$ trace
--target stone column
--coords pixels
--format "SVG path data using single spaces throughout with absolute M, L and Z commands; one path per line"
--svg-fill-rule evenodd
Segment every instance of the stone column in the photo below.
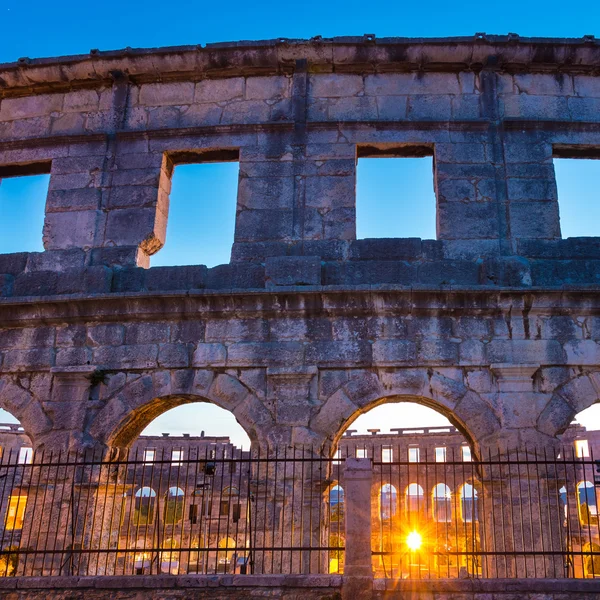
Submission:
M 481 521 L 481 541 L 484 551 L 503 553 L 482 557 L 483 577 L 524 577 L 559 578 L 564 576 L 564 536 L 559 495 L 560 481 L 553 462 L 559 450 L 559 441 L 536 430 L 537 420 L 548 400 L 547 396 L 535 390 L 533 377 L 539 366 L 534 364 L 492 364 L 492 369 L 496 378 L 498 389 L 497 403 L 502 412 L 504 428 L 494 437 L 486 439 L 478 448 L 482 460 L 481 475 L 483 493 L 479 501 L 479 513 Z
M 78 551 L 88 549 L 91 542 L 94 513 L 97 503 L 98 482 L 100 478 L 100 466 L 90 466 L 89 461 L 97 462 L 103 458 L 103 448 L 94 452 L 93 445 L 85 439 L 84 428 L 89 409 L 95 407 L 94 401 L 90 399 L 91 379 L 94 367 L 84 367 L 52 368 L 53 378 L 52 395 L 43 405 L 44 411 L 54 423 L 52 429 L 36 439 L 36 450 L 27 488 L 27 512 L 25 521 L 28 535 L 21 543 L 39 552 L 34 558 L 29 557 L 22 566 L 24 575 L 87 575 L 87 555 Z
M 368 599 L 372 597 L 373 583 L 372 553 L 371 544 L 371 502 L 372 468 L 370 459 L 346 458 L 344 472 L 345 494 L 345 561 L 342 596 L 345 600 Z

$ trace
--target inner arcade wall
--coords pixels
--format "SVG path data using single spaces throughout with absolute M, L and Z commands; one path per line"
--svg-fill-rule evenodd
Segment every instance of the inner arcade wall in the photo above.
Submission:
M 494 447 L 551 446 L 576 414 L 600 397 L 600 317 L 599 313 L 600 249 L 597 238 L 561 238 L 553 157 L 600 157 L 600 49 L 596 40 L 536 40 L 482 35 L 448 40 L 350 38 L 295 40 L 108 52 L 56 59 L 28 60 L 0 66 L 0 177 L 50 172 L 43 237 L 45 252 L 0 255 L 0 404 L 18 418 L 38 449 L 127 447 L 150 420 L 171 407 L 190 401 L 211 401 L 233 412 L 256 445 L 304 445 L 326 454 L 356 416 L 383 401 L 416 400 L 443 411 L 466 435 L 476 452 Z M 204 266 L 147 268 L 165 242 L 172 171 L 178 163 L 240 161 L 232 262 L 209 269 Z M 356 239 L 356 162 L 361 156 L 433 156 L 438 239 Z

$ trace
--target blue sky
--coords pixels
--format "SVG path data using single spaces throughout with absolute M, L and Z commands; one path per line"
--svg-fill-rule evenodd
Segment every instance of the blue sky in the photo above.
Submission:
M 230 0 L 225 3 L 181 1 L 169 6 L 155 0 L 104 0 L 100 3 L 0 0 L 0 62 L 10 62 L 25 56 L 30 58 L 86 53 L 93 48 L 108 50 L 130 47 L 149 47 L 285 37 L 298 38 L 373 33 L 380 37 L 391 36 L 424 37 L 470 35 L 480 32 L 546 37 L 579 37 L 590 34 L 600 38 L 600 3 L 595 0 L 580 0 L 570 9 L 556 0 L 541 2 L 507 0 L 500 3 L 436 0 L 425 3 L 411 2 L 306 1 L 300 2 Z M 177 167 L 175 173 L 166 246 L 151 260 L 154 266 L 176 264 L 219 264 L 228 261 L 233 233 L 238 165 L 234 164 Z M 435 204 L 431 174 L 431 159 L 364 160 L 360 160 L 357 185 L 358 237 L 435 237 Z M 0 185 L 0 252 L 41 250 L 41 233 L 47 177 L 4 180 Z M 597 235 L 600 228 L 600 192 L 597 183 L 600 172 L 600 161 L 556 161 L 563 236 Z M 153 431 L 223 433 L 229 426 L 214 408 L 203 405 L 189 405 L 155 420 Z M 443 424 L 410 405 L 389 405 L 381 408 L 384 422 L 409 426 Z M 365 415 L 365 427 L 377 427 L 382 418 L 373 413 Z

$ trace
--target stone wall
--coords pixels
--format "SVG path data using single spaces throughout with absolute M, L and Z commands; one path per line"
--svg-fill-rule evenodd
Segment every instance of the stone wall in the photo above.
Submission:
M 553 158 L 600 156 L 600 46 L 596 40 L 537 40 L 479 35 L 472 38 L 429 40 L 354 38 L 295 40 L 108 52 L 56 59 L 28 60 L 0 66 L 0 177 L 49 172 L 43 252 L 0 255 L 0 404 L 20 419 L 37 448 L 83 448 L 130 444 L 146 423 L 169 408 L 185 402 L 210 400 L 233 412 L 255 443 L 307 445 L 326 453 L 356 416 L 382 401 L 417 400 L 444 412 L 476 447 L 552 446 L 574 415 L 600 397 L 600 316 L 597 291 L 600 280 L 599 238 L 561 239 Z M 146 268 L 165 242 L 172 171 L 178 163 L 239 161 L 238 201 L 231 263 L 208 269 L 204 266 Z M 433 156 L 437 212 L 437 239 L 355 239 L 356 162 L 363 156 Z
M 222 600 L 252 597 L 257 598 L 280 598 L 284 600 L 340 600 L 341 577 L 337 576 L 197 576 L 177 577 L 159 576 L 133 576 L 131 577 L 77 578 L 60 577 L 54 578 L 0 578 L 0 588 L 6 600 L 80 600 L 87 599 L 100 600 L 109 596 L 117 600 L 149 598 L 153 600 L 186 600 L 192 598 Z M 398 582 L 375 581 L 373 597 L 378 600 L 396 600 L 402 598 L 437 600 L 528 600 L 597 600 L 600 596 L 600 587 L 596 581 L 550 580 L 453 580 Z

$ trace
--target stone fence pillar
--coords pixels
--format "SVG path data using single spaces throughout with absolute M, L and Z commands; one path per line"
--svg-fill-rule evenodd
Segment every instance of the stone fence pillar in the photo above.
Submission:
M 344 471 L 345 493 L 345 559 L 342 596 L 344 600 L 368 599 L 372 597 L 373 581 L 371 538 L 371 489 L 373 472 L 370 459 L 364 458 L 346 458 Z

